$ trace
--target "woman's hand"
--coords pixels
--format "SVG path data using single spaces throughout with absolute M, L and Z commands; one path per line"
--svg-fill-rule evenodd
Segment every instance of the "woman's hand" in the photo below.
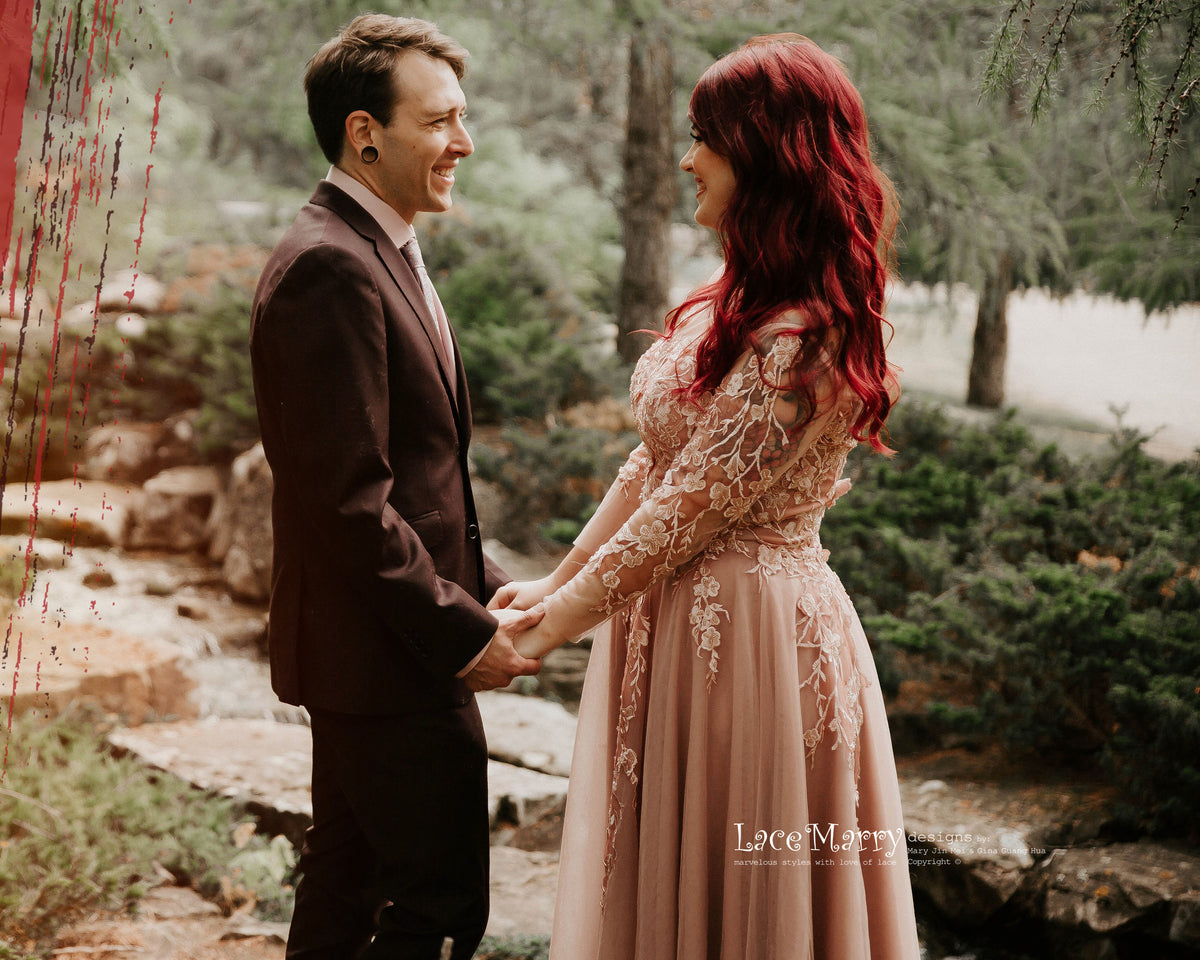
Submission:
M 516 651 L 523 657 L 538 660 L 552 650 L 564 644 L 568 638 L 556 630 L 544 620 L 519 634 L 515 639 L 513 645 Z
M 487 605 L 487 609 L 493 611 L 501 609 L 528 610 L 544 599 L 555 587 L 552 575 L 533 581 L 512 581 L 500 587 Z

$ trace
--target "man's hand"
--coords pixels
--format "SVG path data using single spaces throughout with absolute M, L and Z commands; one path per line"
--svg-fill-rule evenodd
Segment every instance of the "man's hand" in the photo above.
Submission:
M 514 639 L 523 632 L 541 621 L 545 609 L 538 606 L 526 611 L 503 609 L 493 611 L 499 622 L 499 626 L 483 656 L 475 666 L 463 679 L 470 689 L 477 692 L 505 687 L 518 675 L 535 675 L 541 668 L 541 660 L 526 658 L 517 653 L 513 645 Z

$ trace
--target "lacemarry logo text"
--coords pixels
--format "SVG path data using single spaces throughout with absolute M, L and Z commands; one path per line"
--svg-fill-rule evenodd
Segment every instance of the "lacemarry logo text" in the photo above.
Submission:
M 738 852 L 790 851 L 797 852 L 808 850 L 813 852 L 850 853 L 878 853 L 889 859 L 895 856 L 896 850 L 905 839 L 904 828 L 873 830 L 841 828 L 839 824 L 830 822 L 823 824 L 810 823 L 800 830 L 766 829 L 746 830 L 744 822 L 736 822 L 735 826 Z

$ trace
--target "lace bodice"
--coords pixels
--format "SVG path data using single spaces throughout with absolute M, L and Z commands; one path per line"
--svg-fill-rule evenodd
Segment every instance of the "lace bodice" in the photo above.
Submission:
M 678 395 L 675 388 L 695 378 L 695 348 L 704 331 L 706 319 L 698 316 L 654 344 L 639 361 L 631 385 L 632 407 L 642 440 L 620 471 L 618 480 L 577 542 L 593 555 L 580 574 L 547 601 L 547 615 L 571 636 L 593 626 L 657 582 L 739 542 L 756 542 L 787 557 L 819 557 L 818 529 L 825 509 L 842 490 L 839 480 L 848 452 L 856 444 L 848 430 L 849 403 L 827 397 L 812 418 L 801 417 L 798 400 L 786 387 L 800 347 L 799 335 L 787 332 L 762 337 L 758 350 L 747 350 L 717 389 L 696 403 Z
M 631 382 L 632 408 L 646 454 L 639 499 L 649 498 L 666 478 L 679 454 L 691 444 L 692 452 L 711 451 L 715 461 L 704 472 L 719 466 L 731 484 L 746 472 L 736 461 L 756 439 L 778 448 L 778 458 L 790 460 L 785 467 L 766 454 L 757 465 L 759 477 L 745 477 L 745 508 L 731 525 L 743 528 L 764 527 L 792 542 L 815 535 L 824 509 L 832 500 L 849 451 L 855 446 L 842 416 L 824 420 L 825 429 L 810 441 L 807 451 L 796 459 L 787 458 L 788 445 L 795 454 L 797 441 L 783 425 L 769 422 L 781 390 L 771 385 L 783 382 L 800 346 L 798 337 L 790 335 L 776 337 L 760 371 L 757 356 L 748 354 L 716 394 L 698 407 L 675 393 L 677 386 L 693 382 L 696 366 L 695 348 L 704 330 L 700 324 L 682 335 L 658 341 L 640 360 Z M 730 440 L 744 432 L 743 444 L 696 441 L 699 432 L 714 440 L 723 433 Z

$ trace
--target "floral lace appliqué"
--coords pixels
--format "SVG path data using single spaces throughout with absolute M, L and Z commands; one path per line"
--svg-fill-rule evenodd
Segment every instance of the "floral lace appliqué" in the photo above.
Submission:
M 628 636 L 610 796 L 605 863 L 605 887 L 616 853 L 616 837 L 623 810 L 636 805 L 644 719 L 645 680 L 650 656 L 650 621 L 644 598 L 649 587 L 666 578 L 670 589 L 690 592 L 689 626 L 697 656 L 705 661 L 707 686 L 718 682 L 722 643 L 740 640 L 723 634 L 732 622 L 715 560 L 735 550 L 762 583 L 779 576 L 804 579 L 803 599 L 796 613 L 796 648 L 810 650 L 811 671 L 798 682 L 813 693 L 817 709 L 803 735 L 809 757 L 827 736 L 833 750 L 843 750 L 857 775 L 857 745 L 863 719 L 859 696 L 866 681 L 844 645 L 841 585 L 826 565 L 818 533 L 824 511 L 847 487 L 840 479 L 848 452 L 855 446 L 845 409 L 820 410 L 815 418 L 798 417 L 795 399 L 784 388 L 801 343 L 795 334 L 779 334 L 760 353 L 748 352 L 717 389 L 697 403 L 680 396 L 677 387 L 694 379 L 697 331 L 689 324 L 653 345 L 638 364 L 631 385 L 633 411 L 643 443 L 619 479 L 638 504 L 620 530 L 588 562 L 583 573 L 602 589 L 593 609 L 606 616 L 621 611 Z

